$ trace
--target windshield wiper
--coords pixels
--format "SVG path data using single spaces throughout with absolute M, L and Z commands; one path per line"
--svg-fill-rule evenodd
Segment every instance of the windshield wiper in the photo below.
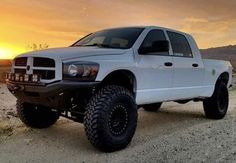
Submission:
M 100 44 L 94 43 L 94 44 L 80 45 L 75 45 L 78 46 L 94 46 L 108 48 L 115 48 L 107 44 Z

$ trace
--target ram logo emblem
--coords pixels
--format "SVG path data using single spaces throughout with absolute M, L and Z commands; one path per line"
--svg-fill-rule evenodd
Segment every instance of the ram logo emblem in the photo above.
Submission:
M 28 65 L 26 69 L 27 69 L 28 72 L 30 70 L 30 66 Z

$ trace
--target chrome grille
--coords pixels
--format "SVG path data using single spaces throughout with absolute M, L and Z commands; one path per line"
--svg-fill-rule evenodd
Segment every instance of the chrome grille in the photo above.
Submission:
M 16 58 L 14 61 L 14 73 L 17 74 L 23 74 L 21 75 L 27 74 L 31 75 L 34 74 L 39 75 L 41 80 L 51 80 L 55 79 L 56 75 L 56 64 L 55 60 L 49 58 L 35 57 L 22 57 L 20 58 Z
M 26 69 L 15 69 L 15 73 L 20 74 L 26 74 Z
M 36 67 L 55 67 L 55 61 L 53 59 L 45 58 L 35 57 L 34 60 L 33 66 Z
M 25 57 L 21 57 L 23 58 L 19 58 L 15 59 L 15 66 L 26 66 L 27 64 L 27 58 Z
M 37 74 L 40 75 L 41 79 L 46 79 L 50 80 L 55 78 L 55 71 L 49 70 L 33 70 L 33 74 Z

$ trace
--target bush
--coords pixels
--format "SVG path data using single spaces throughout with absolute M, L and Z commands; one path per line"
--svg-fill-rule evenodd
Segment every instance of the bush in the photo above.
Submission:
M 8 67 L 0 67 L 0 82 L 5 82 L 5 77 L 7 72 L 10 72 L 10 66 L 6 66 Z

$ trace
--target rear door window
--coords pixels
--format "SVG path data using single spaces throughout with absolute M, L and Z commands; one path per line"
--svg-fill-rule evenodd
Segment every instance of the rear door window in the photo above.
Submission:
M 174 56 L 185 57 L 193 57 L 192 53 L 191 48 L 185 36 L 181 34 L 173 32 L 171 32 L 167 31 L 168 36 L 170 40 L 174 55 Z

